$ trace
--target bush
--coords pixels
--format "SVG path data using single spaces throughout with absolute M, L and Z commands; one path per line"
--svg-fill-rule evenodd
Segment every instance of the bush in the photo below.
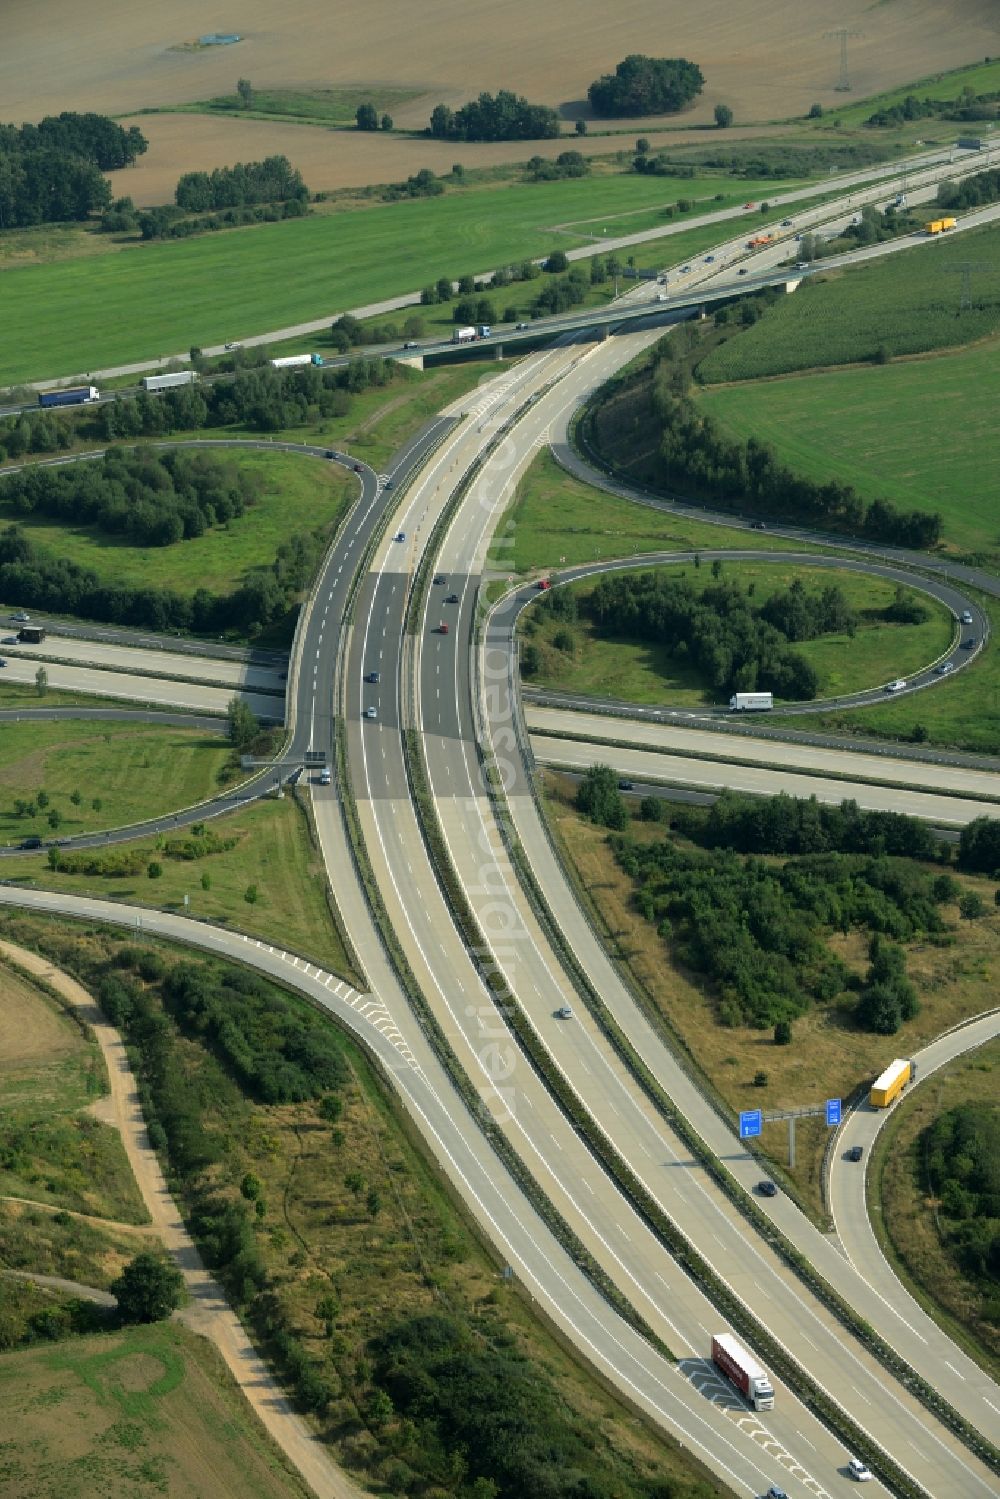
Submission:
M 141 1252 L 130 1261 L 109 1288 L 117 1299 L 119 1316 L 124 1323 L 149 1323 L 165 1319 L 179 1306 L 183 1291 L 183 1277 L 175 1265 L 161 1256 L 148 1252 Z

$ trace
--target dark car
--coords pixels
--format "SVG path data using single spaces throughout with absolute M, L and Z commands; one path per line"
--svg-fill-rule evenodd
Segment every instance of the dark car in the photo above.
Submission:
M 771 1181 L 767 1180 L 763 1180 L 758 1183 L 758 1191 L 762 1196 L 769 1197 L 775 1197 L 778 1191 L 777 1186 Z
M 21 850 L 32 850 L 40 848 L 44 845 L 42 838 L 36 835 L 30 835 L 21 841 L 20 846 Z
M 632 791 L 634 788 L 633 781 L 626 779 L 620 779 L 618 782 L 618 789 L 621 791 Z
M 764 522 L 760 520 L 757 520 L 751 523 L 751 529 L 758 530 L 765 530 L 766 526 Z
M 449 604 L 457 604 L 459 601 L 459 596 L 455 593 L 451 593 L 446 597 L 445 602 Z
M 447 577 L 444 573 L 439 573 L 434 576 L 433 581 L 435 585 L 445 585 L 447 582 Z
M 353 466 L 353 471 L 358 474 L 362 473 L 362 466 L 356 462 Z
M 847 1155 L 847 1159 L 852 1162 L 857 1162 L 862 1159 L 863 1151 L 861 1145 L 855 1145 L 848 1150 Z
M 366 674 L 365 680 L 367 683 L 374 684 L 379 684 L 380 680 L 380 673 L 377 669 Z
M 971 638 L 963 640 L 961 649 L 970 650 L 974 648 L 976 644 L 975 639 Z
M 403 350 L 420 347 L 417 341 L 410 340 L 403 343 Z
M 744 276 L 748 273 L 746 267 L 740 267 L 737 273 L 740 276 Z
M 331 450 L 326 450 L 325 457 L 329 460 L 336 460 L 336 455 L 335 451 Z
M 515 331 L 525 331 L 530 327 L 529 323 L 521 322 L 516 324 Z

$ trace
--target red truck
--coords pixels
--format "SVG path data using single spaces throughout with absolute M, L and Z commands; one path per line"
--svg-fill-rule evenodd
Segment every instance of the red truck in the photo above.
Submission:
M 767 1375 L 748 1352 L 730 1334 L 719 1334 L 712 1337 L 712 1361 L 737 1388 L 748 1402 L 757 1410 L 768 1410 L 774 1408 L 774 1391 Z

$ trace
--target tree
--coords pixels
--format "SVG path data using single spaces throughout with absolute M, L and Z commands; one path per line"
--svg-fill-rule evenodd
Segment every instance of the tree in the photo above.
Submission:
M 253 905 L 257 903 L 259 896 L 258 886 L 255 884 L 251 884 L 246 889 L 244 893 L 244 899 L 246 903 Z
M 109 1287 L 117 1299 L 119 1317 L 126 1323 L 150 1323 L 165 1319 L 180 1305 L 183 1289 L 183 1278 L 176 1265 L 159 1255 L 146 1251 L 138 1254 L 125 1266 L 121 1274 Z
M 252 86 L 249 80 L 240 77 L 237 84 L 237 91 L 242 108 L 247 109 L 251 108 L 253 103 L 253 93 Z
M 973 891 L 964 892 L 958 902 L 960 915 L 967 920 L 974 920 L 980 918 L 985 913 L 985 905 L 979 894 Z
M 248 1201 L 256 1201 L 261 1195 L 263 1191 L 263 1183 L 255 1174 L 248 1172 L 243 1177 L 240 1184 L 240 1191 L 243 1198 Z
M 824 111 L 822 104 L 813 102 L 808 113 L 808 118 L 819 118 L 823 117 Z
M 722 129 L 729 128 L 733 122 L 733 111 L 729 106 L 720 103 L 715 106 L 714 111 L 714 116 L 717 127 Z
M 38 696 L 42 697 L 47 693 L 48 687 L 48 678 L 46 669 L 41 666 L 36 670 L 35 679 L 36 691 Z
M 381 1199 L 380 1195 L 375 1187 L 371 1187 L 368 1192 L 366 1198 L 366 1208 L 372 1220 L 376 1219 L 381 1209 Z
M 379 127 L 379 118 L 378 113 L 374 105 L 369 102 L 359 105 L 356 111 L 356 125 L 358 130 L 365 131 L 377 131 Z
M 211 889 L 212 881 L 211 874 L 207 871 L 203 871 L 201 875 L 201 888 L 206 892 Z
M 386 132 L 392 131 L 394 126 L 392 117 L 387 113 L 383 113 L 379 122 L 381 131 Z
M 47 820 L 49 825 L 53 830 L 57 830 L 61 825 L 63 818 L 62 814 L 58 808 L 54 807 L 49 811 Z
M 446 302 L 451 300 L 453 293 L 453 288 L 451 279 L 447 277 L 440 277 L 435 284 L 438 302 Z
M 685 59 L 653 58 L 639 54 L 631 54 L 618 64 L 614 75 L 604 75 L 589 86 L 588 95 L 592 109 L 597 115 L 627 117 L 678 112 L 702 90 L 704 77 L 699 67 Z
M 147 875 L 150 880 L 156 880 L 163 876 L 163 867 L 161 863 L 157 861 L 149 861 L 147 868 Z
M 774 1041 L 776 1045 L 790 1045 L 792 1038 L 792 1033 L 791 1022 L 788 1020 L 781 1020 L 776 1023 L 774 1030 Z
M 594 765 L 586 773 L 578 789 L 575 801 L 576 808 L 596 823 L 620 831 L 627 826 L 629 814 L 624 800 L 618 788 L 618 781 L 615 772 L 608 766 Z
M 587 120 L 580 118 L 575 123 L 575 131 L 577 135 L 584 136 L 587 134 L 588 129 Z
M 551 251 L 542 268 L 548 272 L 559 273 L 567 271 L 569 267 L 569 261 L 565 252 L 561 250 Z
M 246 702 L 241 698 L 234 696 L 227 705 L 228 732 L 231 741 L 237 749 L 244 750 L 251 744 L 260 731 L 259 722 Z

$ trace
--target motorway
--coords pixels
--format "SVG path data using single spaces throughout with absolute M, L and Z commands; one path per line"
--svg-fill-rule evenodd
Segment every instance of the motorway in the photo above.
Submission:
M 994 1494 L 996 1479 L 844 1333 L 706 1177 L 654 1105 L 642 1097 L 569 979 L 508 863 L 480 774 L 480 751 L 511 774 L 509 802 L 515 829 L 566 939 L 615 1018 L 674 1102 L 749 1192 L 761 1171 L 666 1050 L 586 925 L 539 823 L 512 716 L 509 651 L 492 631 L 476 655 L 474 621 L 487 540 L 520 472 L 584 398 L 661 330 L 587 347 L 574 346 L 529 358 L 464 403 L 470 415 L 427 432 L 409 467 L 414 476 L 362 580 L 343 666 L 349 768 L 367 846 L 384 903 L 428 1004 L 503 1131 L 574 1232 L 681 1361 L 672 1367 L 610 1310 L 529 1207 L 456 1097 L 392 973 L 354 877 L 336 787 L 313 790 L 321 847 L 373 994 L 329 1000 L 334 980 L 256 943 L 154 913 L 141 913 L 150 931 L 176 922 L 176 932 L 274 970 L 335 1011 L 376 1049 L 444 1167 L 540 1304 L 607 1377 L 739 1490 L 756 1494 L 776 1480 L 793 1495 L 823 1495 L 845 1482 L 843 1449 L 785 1386 L 779 1385 L 776 1410 L 762 1419 L 745 1411 L 705 1368 L 708 1337 L 721 1320 L 614 1186 L 511 1038 L 507 1020 L 461 940 L 430 867 L 408 784 L 400 727 L 420 726 L 431 790 L 452 858 L 485 936 L 480 964 L 497 968 L 564 1081 L 600 1122 L 609 1143 L 736 1292 L 833 1395 L 931 1493 Z M 341 632 L 354 570 L 365 556 L 375 522 L 391 508 L 375 475 L 364 473 L 360 499 L 304 610 L 288 687 L 291 739 L 296 752 L 330 749 Z M 959 1375 L 947 1398 L 996 1441 L 1000 1394 L 922 1313 L 900 1314 L 891 1275 L 891 1307 L 868 1266 L 862 1275 L 781 1196 L 764 1208 L 842 1294 L 935 1383 L 943 1354 Z M 438 562 L 448 584 L 429 588 L 418 637 L 404 636 L 404 610 L 414 573 L 437 516 L 493 430 L 524 407 L 524 415 L 472 485 L 445 537 Z M 93 915 L 101 903 L 31 893 L 30 903 Z M 552 1011 L 565 1001 L 574 1008 L 571 1022 L 556 1021 Z M 28 902 L 26 892 L 0 891 L 0 898 Z

